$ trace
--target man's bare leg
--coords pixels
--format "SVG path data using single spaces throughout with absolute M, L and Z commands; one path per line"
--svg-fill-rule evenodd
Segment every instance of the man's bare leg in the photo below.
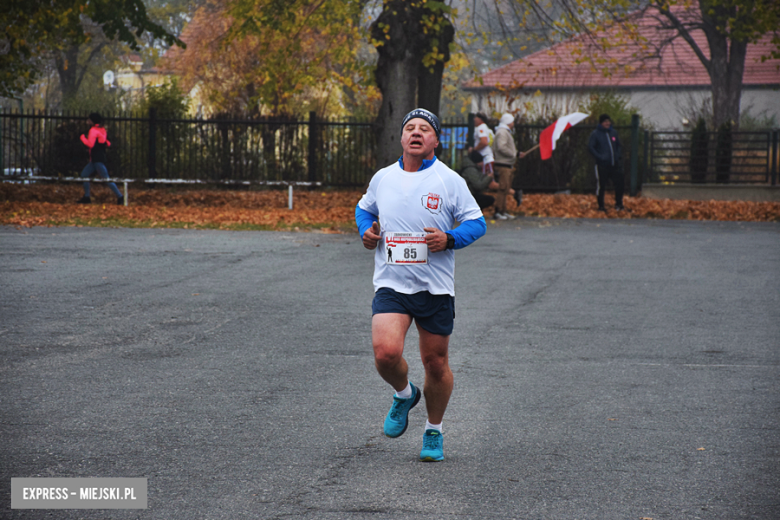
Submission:
M 380 376 L 398 392 L 404 390 L 408 383 L 408 365 L 403 357 L 404 341 L 412 320 L 411 316 L 405 314 L 387 313 L 375 314 L 372 319 L 372 338 L 375 360 L 375 365 Z
M 424 393 L 429 423 L 434 424 L 441 424 L 453 389 L 454 378 L 448 363 L 448 350 L 449 336 L 436 335 L 424 330 L 418 325 L 418 329 L 420 337 L 420 352 L 426 376 L 424 386 Z

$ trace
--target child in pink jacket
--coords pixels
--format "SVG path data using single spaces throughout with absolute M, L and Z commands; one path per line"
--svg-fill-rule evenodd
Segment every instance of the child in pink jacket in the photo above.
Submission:
M 80 136 L 82 143 L 86 145 L 90 150 L 90 161 L 82 171 L 79 177 L 92 177 L 96 175 L 102 178 L 108 179 L 109 177 L 107 169 L 105 165 L 107 161 L 106 150 L 110 145 L 107 135 L 106 129 L 102 126 L 103 122 L 102 116 L 98 113 L 90 113 L 88 121 L 92 126 L 87 136 L 83 135 Z M 76 202 L 87 204 L 91 203 L 90 192 L 90 182 L 83 182 L 84 196 Z M 117 197 L 117 204 L 124 205 L 124 197 L 114 182 L 109 182 L 108 186 Z

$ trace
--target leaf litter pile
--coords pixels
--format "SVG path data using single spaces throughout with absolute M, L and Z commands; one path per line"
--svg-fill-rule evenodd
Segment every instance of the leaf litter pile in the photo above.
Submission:
M 354 209 L 362 194 L 361 190 L 294 189 L 293 211 L 288 209 L 288 192 L 284 190 L 235 190 L 166 188 L 130 190 L 128 207 L 117 205 L 114 197 L 106 187 L 92 184 L 92 204 L 75 204 L 83 193 L 81 186 L 52 184 L 26 185 L 3 183 L 0 187 L 0 224 L 19 227 L 48 226 L 174 227 L 196 229 L 267 230 L 299 230 L 332 233 L 355 232 Z M 630 211 L 618 212 L 610 208 L 606 214 L 597 211 L 595 196 L 590 195 L 524 194 L 520 208 L 510 196 L 507 206 L 508 211 L 519 216 L 564 218 L 713 220 L 724 221 L 780 221 L 780 202 L 654 200 L 637 197 L 624 197 L 624 204 Z M 491 220 L 492 208 L 484 212 L 487 220 Z M 608 209 L 611 201 L 607 194 Z

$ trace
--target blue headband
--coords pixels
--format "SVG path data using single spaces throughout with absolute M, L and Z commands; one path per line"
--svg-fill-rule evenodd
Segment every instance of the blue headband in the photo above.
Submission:
M 430 124 L 435 131 L 438 139 L 440 137 L 441 125 L 437 116 L 431 112 L 425 109 L 417 108 L 408 113 L 404 118 L 402 124 L 401 132 L 403 135 L 403 129 L 410 119 L 421 118 Z

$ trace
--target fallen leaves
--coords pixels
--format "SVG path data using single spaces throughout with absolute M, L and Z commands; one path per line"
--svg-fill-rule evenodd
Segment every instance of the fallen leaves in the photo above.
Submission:
M 523 196 L 522 205 L 518 208 L 514 199 L 508 197 L 507 208 L 511 212 L 528 216 L 570 218 L 673 219 L 685 220 L 744 221 L 780 221 L 780 202 L 722 201 L 700 201 L 657 199 L 647 199 L 640 197 L 624 197 L 623 204 L 629 211 L 614 211 L 614 199 L 607 198 L 607 213 L 598 212 L 595 196 L 583 195 L 563 195 L 531 194 Z
M 279 191 L 242 191 L 198 190 L 172 192 L 166 189 L 130 191 L 130 206 L 96 204 L 93 196 L 93 204 L 74 204 L 80 196 L 79 186 L 34 186 L 0 185 L 0 224 L 28 227 L 33 226 L 66 225 L 203 228 L 236 229 L 289 229 L 296 225 L 311 228 L 341 226 L 354 228 L 354 209 L 361 194 L 355 191 L 343 192 L 332 191 L 314 192 L 299 190 L 295 192 L 293 212 L 287 208 L 287 193 Z M 340 229 L 323 229 L 327 233 L 337 233 Z
M 184 228 L 249 229 L 316 229 L 326 233 L 355 232 L 354 209 L 363 192 L 356 190 L 317 190 L 295 189 L 294 194 L 294 210 L 288 210 L 288 195 L 286 190 L 238 191 L 197 189 L 163 188 L 129 191 L 129 207 L 104 202 L 113 199 L 113 195 L 103 186 L 93 186 L 93 204 L 75 204 L 82 193 L 80 185 L 32 185 L 0 184 L 0 224 L 22 227 L 47 226 L 177 227 Z M 510 212 L 520 215 L 539 217 L 606 219 L 610 218 L 633 219 L 640 218 L 736 221 L 780 221 L 780 202 L 682 201 L 645 199 L 640 197 L 625 197 L 624 204 L 631 212 L 618 212 L 610 208 L 606 214 L 598 211 L 594 195 L 573 195 L 524 194 L 520 208 L 510 196 L 507 206 Z M 491 222 L 492 210 L 486 210 L 485 215 Z

